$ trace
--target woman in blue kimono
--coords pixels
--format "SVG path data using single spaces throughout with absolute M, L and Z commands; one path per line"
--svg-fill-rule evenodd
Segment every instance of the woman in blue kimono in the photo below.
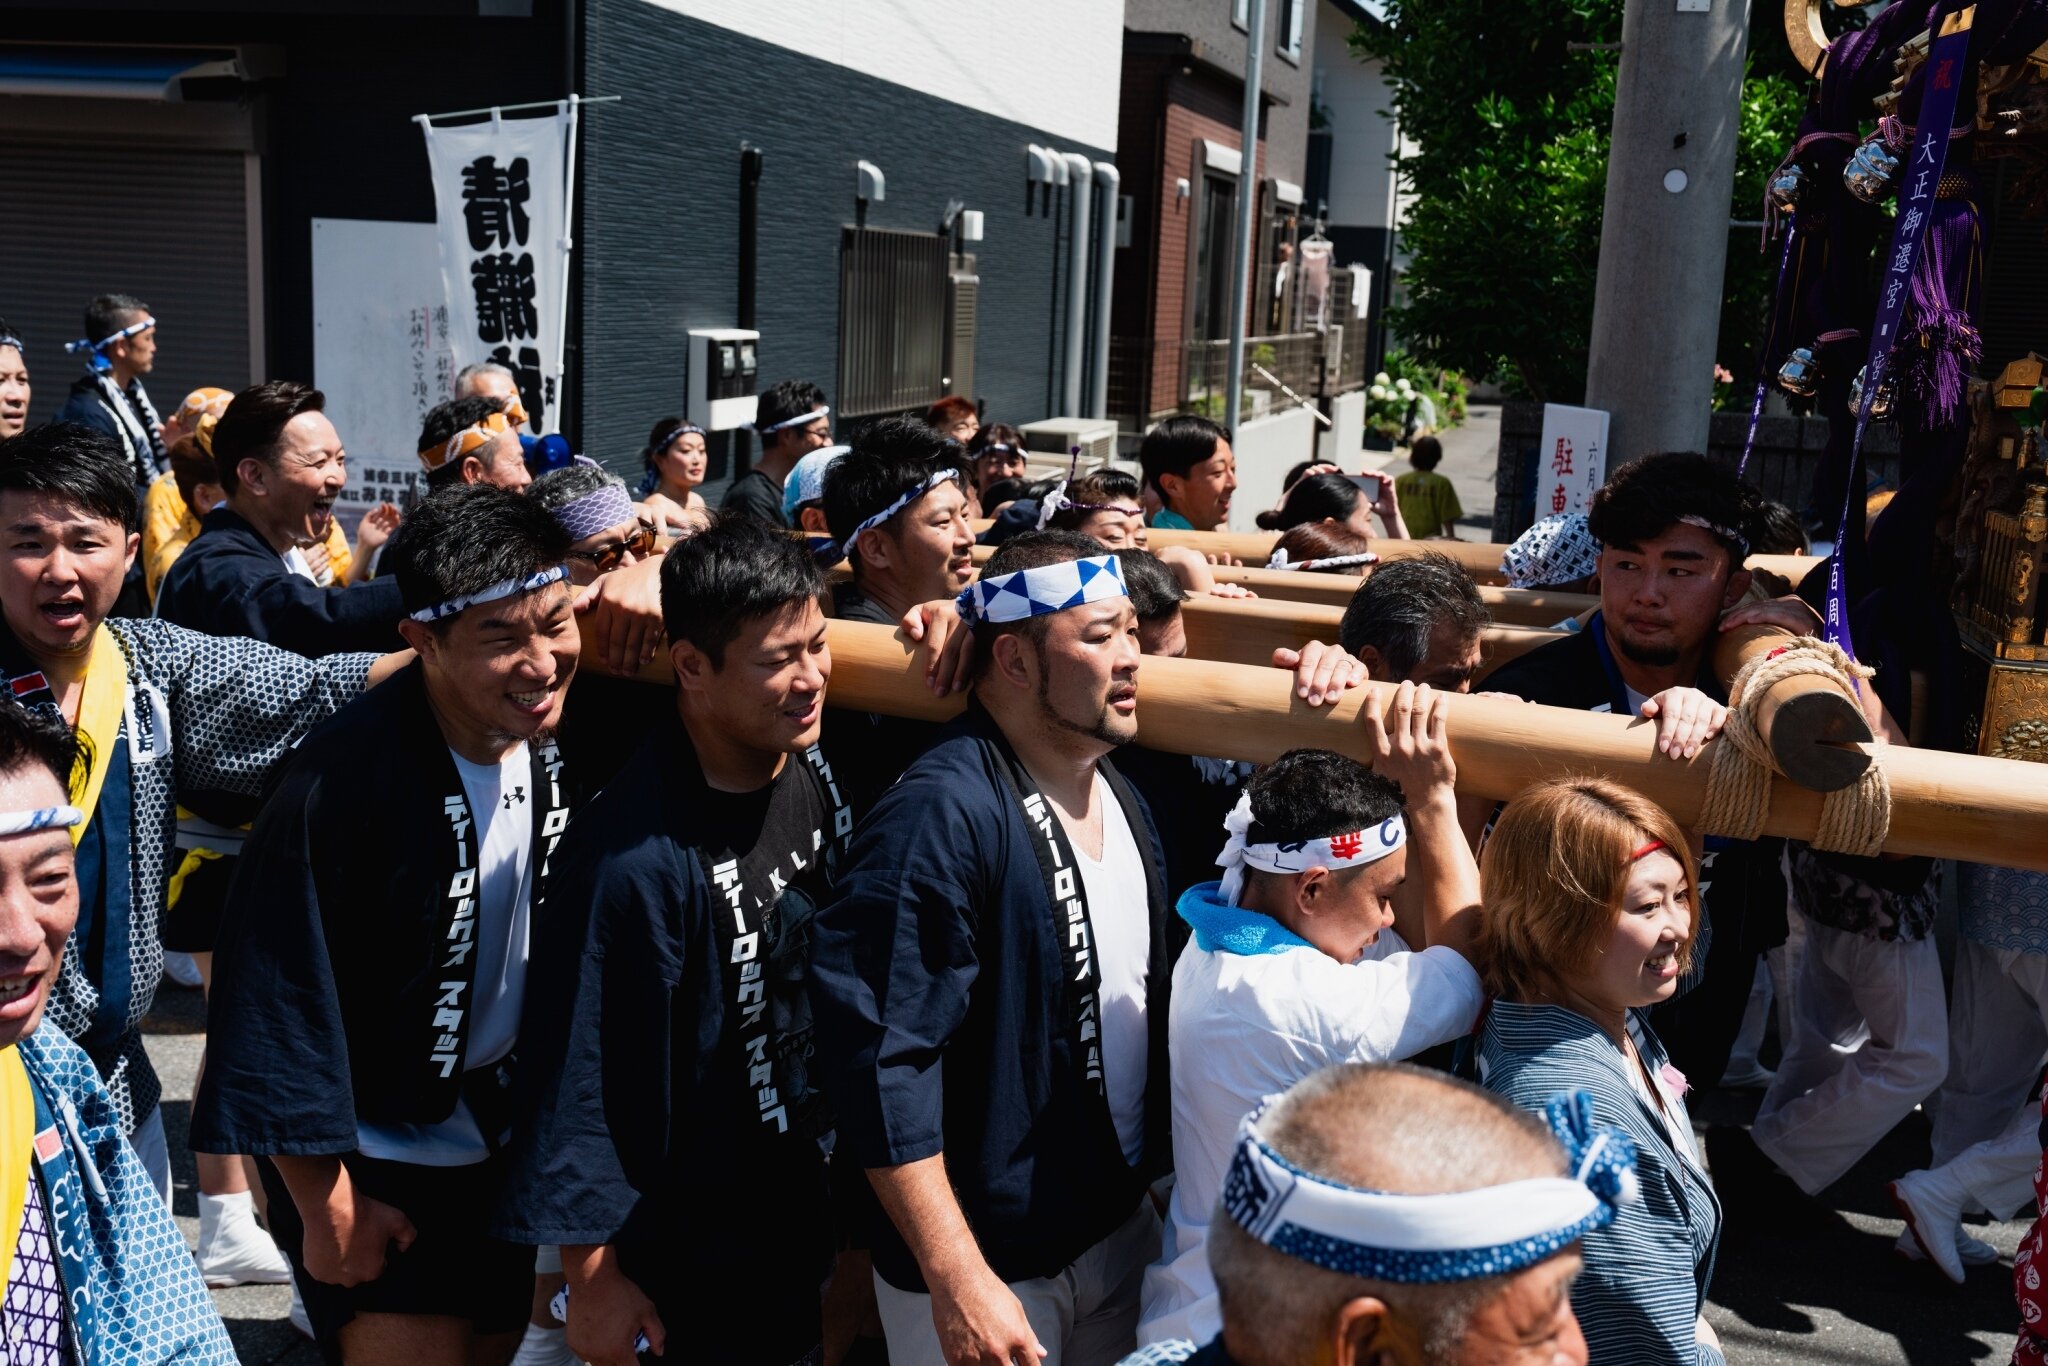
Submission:
M 1648 1366 L 1722 1366 L 1724 1356 L 1703 1311 L 1721 1230 L 1721 1208 L 1696 1150 L 1683 1096 L 1687 1085 L 1648 1023 L 1648 1008 L 1671 997 L 1689 963 L 1699 932 L 1698 873 L 1692 854 L 1672 817 L 1643 796 L 1600 778 L 1543 782 L 1515 798 L 1496 826 L 1482 856 L 1482 972 L 1495 999 L 1481 1029 L 1478 1051 L 1481 1084 L 1523 1108 L 1540 1112 L 1558 1095 L 1588 1092 L 1592 1124 L 1618 1128 L 1634 1142 L 1642 1198 L 1583 1240 L 1584 1269 L 1570 1295 L 1593 1361 Z

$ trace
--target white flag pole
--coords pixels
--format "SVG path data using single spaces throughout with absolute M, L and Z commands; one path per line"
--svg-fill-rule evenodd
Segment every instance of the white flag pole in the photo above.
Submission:
M 568 115 L 565 154 L 565 201 L 562 236 L 560 241 L 561 273 L 554 370 L 562 389 L 557 396 L 555 429 L 565 433 L 567 406 L 567 383 L 565 356 L 568 319 L 576 180 L 577 135 L 582 97 L 572 94 L 567 102 Z

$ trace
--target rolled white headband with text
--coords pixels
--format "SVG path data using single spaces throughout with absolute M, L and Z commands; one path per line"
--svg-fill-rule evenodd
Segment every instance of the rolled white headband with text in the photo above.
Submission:
M 1377 862 L 1403 848 L 1408 839 L 1404 816 L 1397 813 L 1372 828 L 1307 840 L 1278 843 L 1248 843 L 1247 836 L 1253 817 L 1249 789 L 1241 793 L 1235 808 L 1224 818 L 1229 840 L 1215 862 L 1224 870 L 1219 893 L 1227 905 L 1237 906 L 1247 866 L 1275 874 L 1290 875 L 1318 866 L 1336 871 Z
M 1128 596 L 1120 564 L 1115 555 L 1100 555 L 1021 570 L 991 578 L 985 577 L 967 586 L 955 601 L 964 622 L 1000 624 L 1057 612 L 1104 599 Z
M 412 620 L 424 623 L 431 623 L 456 615 L 470 607 L 494 602 L 519 594 L 532 592 L 568 578 L 568 568 L 564 565 L 556 565 L 522 579 L 501 581 L 471 594 L 457 596 L 410 614 Z

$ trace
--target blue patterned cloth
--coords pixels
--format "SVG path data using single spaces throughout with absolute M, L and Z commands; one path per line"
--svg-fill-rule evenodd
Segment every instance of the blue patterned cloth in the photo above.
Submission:
M 126 1141 L 119 1116 L 88 1055 L 60 1031 L 47 1026 L 18 1045 L 32 1084 L 55 1111 L 71 1111 L 59 1122 L 72 1153 L 71 1175 L 52 1202 L 68 1235 L 84 1234 L 83 1283 L 65 1286 L 72 1302 L 92 1305 L 93 1329 L 79 1344 L 78 1366 L 154 1366 L 175 1361 L 181 1366 L 237 1366 L 236 1354 L 182 1236 L 138 1157 Z M 80 1155 L 90 1155 L 90 1169 L 76 1171 Z M 11 1336 L 18 1324 L 11 1312 L 6 1323 Z
M 1963 937 L 1989 947 L 2033 954 L 2048 954 L 2048 874 L 1966 863 L 1957 863 L 1959 931 Z
M 66 1319 L 63 1292 L 46 1215 L 39 1176 L 32 1170 L 26 1177 L 26 1193 L 20 1232 L 0 1309 L 0 1345 L 10 1366 L 67 1366 L 72 1360 L 65 1334 Z

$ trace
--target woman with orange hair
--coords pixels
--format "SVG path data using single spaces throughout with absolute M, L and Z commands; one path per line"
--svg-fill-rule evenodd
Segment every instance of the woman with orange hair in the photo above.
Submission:
M 1695 859 L 1675 821 L 1649 799 L 1604 779 L 1545 781 L 1513 799 L 1481 855 L 1484 918 L 1478 954 L 1487 987 L 1496 998 L 1481 1029 L 1478 1050 L 1481 1083 L 1522 1107 L 1540 1113 L 1552 1097 L 1583 1089 L 1593 1097 L 1593 1123 L 1623 1129 L 1636 1147 L 1642 1198 L 1583 1241 L 1584 1272 L 1572 1289 L 1572 1303 L 1594 1360 L 1670 1366 L 1722 1366 L 1721 1345 L 1702 1313 L 1721 1229 L 1721 1208 L 1697 1153 L 1683 1097 L 1686 1087 L 1648 1023 L 1646 1009 L 1675 995 L 1692 962 L 1700 927 Z

